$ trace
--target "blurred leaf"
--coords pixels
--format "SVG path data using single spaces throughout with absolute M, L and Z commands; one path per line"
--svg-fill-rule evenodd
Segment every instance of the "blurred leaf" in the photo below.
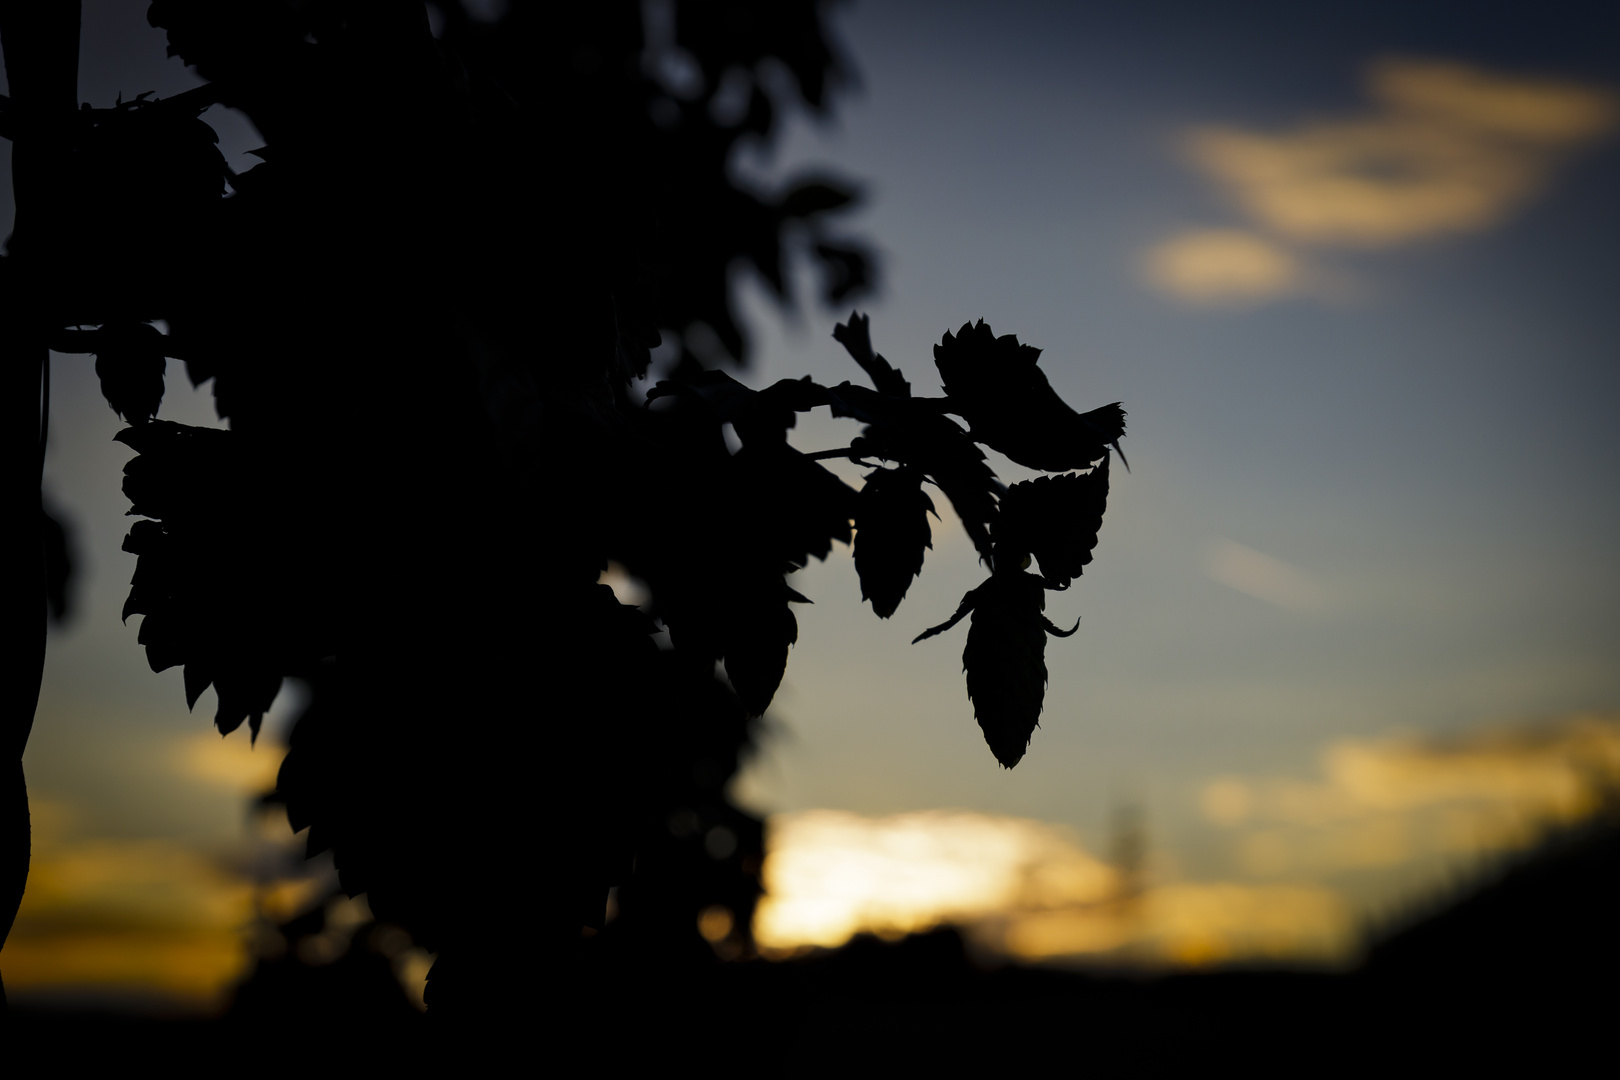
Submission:
M 852 189 L 834 181 L 818 180 L 799 184 L 791 189 L 781 200 L 779 205 L 783 217 L 801 219 L 849 205 L 855 201 L 856 195 Z
M 63 523 L 60 513 L 54 514 L 42 507 L 42 534 L 43 538 L 47 610 L 50 620 L 57 624 L 65 623 L 73 614 L 76 571 L 72 540 L 68 529 Z
M 873 258 L 867 250 L 853 245 L 819 241 L 812 250 L 821 262 L 824 300 L 829 304 L 837 304 L 851 297 L 866 293 L 873 288 L 875 277 Z
M 760 716 L 766 711 L 783 678 L 790 648 L 797 640 L 797 622 L 788 606 L 789 597 L 804 600 L 784 584 L 777 593 L 762 589 L 751 594 L 729 612 L 725 643 L 725 670 L 747 715 Z
M 797 380 L 783 379 L 762 391 L 755 391 L 721 371 L 697 371 L 686 377 L 661 380 L 647 395 L 648 403 L 675 394 L 684 394 L 703 401 L 716 423 L 731 423 L 743 442 L 784 442 L 787 430 L 795 426 L 795 414 L 829 403 L 827 391 L 807 376 Z
M 745 519 L 744 527 L 752 549 L 781 570 L 804 567 L 811 557 L 825 560 L 833 542 L 851 542 L 851 522 L 857 511 L 857 493 L 825 467 L 785 443 L 754 443 L 745 443 L 733 459 L 738 500 L 737 510 Z

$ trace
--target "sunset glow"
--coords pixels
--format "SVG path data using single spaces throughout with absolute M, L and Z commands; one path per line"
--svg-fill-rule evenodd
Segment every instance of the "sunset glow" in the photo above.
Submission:
M 1248 880 L 1147 882 L 1133 892 L 1127 875 L 1085 850 L 1072 835 L 1045 823 L 953 810 L 873 818 L 823 809 L 773 818 L 765 874 L 766 896 L 756 915 L 755 934 L 765 955 L 789 956 L 807 947 L 837 947 L 862 932 L 889 939 L 943 925 L 959 926 L 979 948 L 1022 961 L 1103 962 L 1152 968 L 1239 963 L 1274 963 L 1342 966 L 1355 960 L 1367 919 L 1332 880 L 1347 869 L 1423 867 L 1425 860 L 1503 855 L 1531 844 L 1549 828 L 1572 823 L 1595 811 L 1620 777 L 1620 719 L 1587 715 L 1542 728 L 1497 730 L 1443 744 L 1406 737 L 1334 744 L 1323 753 L 1324 781 L 1215 779 L 1204 786 L 1200 798 L 1212 823 L 1246 831 L 1239 845 L 1239 866 Z M 1457 863 L 1440 862 L 1442 880 Z
M 792 963 L 868 935 L 884 940 L 958 927 L 973 961 L 1146 974 L 1259 966 L 1353 970 L 1375 934 L 1458 896 L 1620 798 L 1620 424 L 1620 304 L 1620 69 L 1613 11 L 1474 8 L 1457 20 L 1406 5 L 937 5 L 867 0 L 822 5 L 833 42 L 859 80 L 827 83 L 824 116 L 777 107 L 775 140 L 744 138 L 725 170 L 769 200 L 808 179 L 843 178 L 858 195 L 843 233 L 786 233 L 781 277 L 806 303 L 783 309 L 777 285 L 738 263 L 727 282 L 753 359 L 730 374 L 754 389 L 808 376 L 825 387 L 864 378 L 831 332 L 855 307 L 928 416 L 946 393 L 932 352 L 944 333 L 976 319 L 1037 349 L 1050 388 L 1079 410 L 1119 401 L 1130 423 L 1092 560 L 1070 588 L 1044 592 L 1045 616 L 1074 636 L 1047 642 L 1039 725 L 1015 770 L 988 751 L 963 674 L 969 622 L 917 644 L 992 573 L 945 492 L 935 489 L 922 570 L 891 617 L 876 617 L 846 543 L 787 575 L 797 633 L 779 689 L 741 747 L 717 743 L 690 774 L 708 799 L 765 821 L 764 897 L 744 926 L 757 855 L 752 829 L 690 850 L 701 869 L 733 875 L 676 919 L 695 955 L 730 962 Z M 39 704 L 24 759 L 33 829 L 28 891 L 0 958 L 6 994 L 26 1008 L 110 1007 L 216 1016 L 259 956 L 300 954 L 265 928 L 321 909 L 351 931 L 369 909 L 363 899 L 336 899 L 333 856 L 303 862 L 305 837 L 264 804 L 308 688 L 288 679 L 257 740 L 213 731 L 214 689 L 190 707 L 182 668 L 151 672 L 137 615 L 122 617 L 135 567 L 122 473 L 131 456 L 91 355 L 52 353 L 43 488 L 72 541 L 74 613 L 51 627 Z M 136 3 L 86 0 L 77 98 L 100 110 L 148 91 L 165 100 L 202 85 Z M 583 731 L 595 714 L 556 704 L 544 684 L 529 716 L 447 715 L 523 783 L 612 761 L 516 760 L 508 729 Z M 786 441 L 858 490 L 874 463 L 837 456 L 866 422 L 821 406 L 796 413 Z M 849 241 L 872 245 L 877 295 L 820 305 L 824 283 L 792 250 Z M 169 360 L 159 420 L 220 428 L 214 385 Z M 271 164 L 246 113 L 221 103 L 202 114 L 234 174 Z M 567 530 L 592 529 L 544 478 L 617 468 L 594 452 L 539 469 L 541 507 Z M 635 405 L 713 326 L 665 327 Z M 396 926 L 390 964 L 419 1005 L 431 957 Z M 599 578 L 623 602 L 659 611 L 649 583 L 611 562 Z M 545 365 L 577 312 L 536 308 L 534 354 Z M 416 469 L 434 419 L 411 415 L 386 460 Z M 400 502 L 396 557 L 432 559 L 412 521 L 438 507 Z M 260 496 L 266 526 L 320 530 L 269 489 Z M 285 386 L 334 391 L 292 351 Z M 1009 486 L 1036 475 L 990 447 L 986 461 Z M 549 881 L 548 822 L 534 822 L 534 878 Z M 399 789 L 430 791 L 444 760 L 424 760 Z M 350 938 L 311 930 L 310 956 L 339 954 Z M 531 617 L 557 636 L 570 628 L 542 605 Z M 421 833 L 400 843 L 460 843 L 464 833 Z M 423 648 L 458 627 L 423 620 Z M 365 718 L 380 741 L 399 735 L 388 717 Z M 680 825 L 708 803 L 645 819 Z M 565 687 L 583 701 L 621 686 Z M 684 650 L 678 625 L 655 640 Z

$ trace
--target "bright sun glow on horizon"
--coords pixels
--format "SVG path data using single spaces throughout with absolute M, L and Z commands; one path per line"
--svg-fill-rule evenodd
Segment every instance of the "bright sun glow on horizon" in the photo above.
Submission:
M 74 806 L 35 796 L 31 800 L 34 848 L 27 889 L 13 929 L 0 955 L 7 991 L 20 1002 L 63 993 L 68 1000 L 142 1001 L 147 1008 L 184 1013 L 217 1014 L 255 962 L 258 919 L 281 923 L 327 902 L 327 932 L 300 941 L 301 958 L 313 946 L 326 946 L 327 955 L 306 962 L 326 962 L 349 947 L 345 934 L 371 919 L 364 900 L 328 899 L 335 882 L 329 855 L 310 861 L 272 857 L 303 846 L 278 808 L 255 816 L 247 835 L 234 842 L 82 835 Z M 228 789 L 246 803 L 271 787 L 285 750 L 261 739 L 256 749 L 243 737 L 201 732 L 175 739 L 157 759 L 169 785 Z M 420 1006 L 430 957 L 406 941 L 389 956 L 407 994 Z M 281 869 L 255 872 L 256 864 Z
M 877 817 L 826 809 L 772 815 L 768 824 L 764 895 L 753 931 L 762 955 L 779 959 L 841 945 L 860 932 L 891 940 L 944 925 L 958 925 L 980 953 L 1019 961 L 1157 969 L 1264 963 L 1343 968 L 1357 957 L 1367 916 L 1335 883 L 1335 874 L 1358 869 L 1429 866 L 1437 883 L 1463 865 L 1525 848 L 1550 829 L 1578 822 L 1597 810 L 1620 782 L 1620 716 L 1578 715 L 1554 724 L 1500 727 L 1445 740 L 1404 735 L 1335 741 L 1322 750 L 1320 777 L 1212 777 L 1196 792 L 1207 822 L 1236 840 L 1237 877 L 1211 881 L 1158 879 L 1151 852 L 1144 867 L 1089 853 L 1071 830 L 1050 823 L 962 810 L 932 810 Z M 324 893 L 307 880 L 254 881 L 226 860 L 174 841 L 74 838 L 69 808 L 42 801 L 36 803 L 36 857 L 25 903 L 4 955 L 7 984 L 24 998 L 39 990 L 102 988 L 156 992 L 204 1011 L 217 1008 L 252 961 L 248 931 L 257 910 L 284 920 Z M 280 755 L 248 751 L 245 741 L 200 736 L 179 741 L 169 759 L 176 778 L 260 790 Z M 413 985 L 420 982 L 423 957 L 411 955 Z
M 959 926 L 979 949 L 1020 961 L 1088 962 L 1151 968 L 1238 963 L 1282 963 L 1341 967 L 1355 961 L 1365 918 L 1331 882 L 1336 871 L 1432 862 L 1441 881 L 1461 859 L 1500 856 L 1531 845 L 1550 828 L 1571 824 L 1595 812 L 1620 780 L 1620 717 L 1577 716 L 1550 727 L 1492 730 L 1447 742 L 1405 736 L 1336 742 L 1324 750 L 1322 781 L 1213 779 L 1202 790 L 1205 815 L 1221 828 L 1249 830 L 1239 846 L 1249 880 L 1155 882 L 1086 852 L 1072 833 L 1041 822 L 960 811 L 917 812 L 876 818 L 826 809 L 778 815 L 770 820 L 764 898 L 755 917 L 755 937 L 765 956 L 786 957 L 810 947 L 837 947 L 862 932 L 890 939 L 948 924 Z

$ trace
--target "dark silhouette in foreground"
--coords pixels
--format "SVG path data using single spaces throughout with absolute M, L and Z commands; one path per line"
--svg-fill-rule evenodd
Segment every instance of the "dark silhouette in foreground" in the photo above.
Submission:
M 273 794 L 313 855 L 332 851 L 340 889 L 436 955 L 426 1001 L 441 1023 L 509 1032 L 525 1022 L 572 1028 L 596 999 L 569 989 L 611 976 L 620 955 L 679 974 L 710 961 L 697 914 L 736 928 L 728 947 L 745 955 L 762 851 L 760 823 L 728 802 L 724 790 L 779 685 L 798 630 L 786 575 L 861 533 L 860 582 L 880 616 L 892 616 L 922 565 L 932 482 L 956 508 L 990 573 L 951 620 L 974 615 L 963 660 L 975 712 L 995 757 L 1009 769 L 1024 755 L 1040 715 L 1047 671 L 1044 590 L 1065 588 L 1091 559 L 1124 418 L 1117 404 L 1080 415 L 1056 398 L 1031 349 L 977 321 L 934 349 L 947 396 L 926 399 L 872 347 L 866 318 L 854 314 L 835 334 L 873 385 L 785 380 L 755 391 L 719 369 L 747 359 L 727 274 L 742 264 L 788 304 L 794 252 L 820 269 L 824 301 L 841 304 L 871 283 L 871 259 L 830 230 L 855 190 L 821 175 L 762 191 L 731 176 L 733 150 L 772 137 L 782 106 L 822 113 L 845 75 L 815 1 L 515 4 L 491 23 L 455 3 L 156 0 L 147 17 L 206 85 L 162 101 L 143 93 L 101 109 L 76 101 L 77 5 L 11 6 L 2 25 L 11 84 L 0 127 L 16 143 L 18 218 L 0 273 L 22 417 L 12 503 L 37 522 L 40 376 L 49 350 L 93 357 L 104 395 L 122 419 L 135 572 L 126 606 L 154 672 L 180 666 L 188 707 L 213 688 L 218 731 L 254 737 L 287 677 L 311 688 Z M 11 918 L 28 864 L 26 804 L 19 765 L 6 773 L 3 911 Z M 158 418 L 169 361 L 212 388 L 223 431 Z M 242 111 L 267 141 L 252 169 L 230 170 L 201 114 L 218 103 Z M 797 414 L 819 407 L 864 425 L 851 444 L 806 455 L 787 440 Z M 42 652 L 32 649 L 5 715 L 8 761 L 20 763 Z M 30 559 L 9 614 L 36 639 L 47 589 L 41 560 Z M 1063 477 L 1005 487 L 987 466 L 981 444 Z M 615 562 L 648 587 L 647 605 L 623 605 L 599 579 Z M 873 469 L 861 495 L 818 461 L 834 456 Z M 653 373 L 653 351 L 669 341 L 668 369 Z

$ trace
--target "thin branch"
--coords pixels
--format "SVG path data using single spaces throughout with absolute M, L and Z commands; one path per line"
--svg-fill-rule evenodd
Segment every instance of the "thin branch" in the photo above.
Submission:
M 943 632 L 952 628 L 973 610 L 975 604 L 977 588 L 964 596 L 958 609 L 954 615 L 944 623 L 925 631 L 912 641 L 912 645 Z
M 852 447 L 823 450 L 805 455 L 809 460 L 823 460 L 845 458 L 863 465 L 869 464 L 864 459 L 865 451 L 859 451 Z

